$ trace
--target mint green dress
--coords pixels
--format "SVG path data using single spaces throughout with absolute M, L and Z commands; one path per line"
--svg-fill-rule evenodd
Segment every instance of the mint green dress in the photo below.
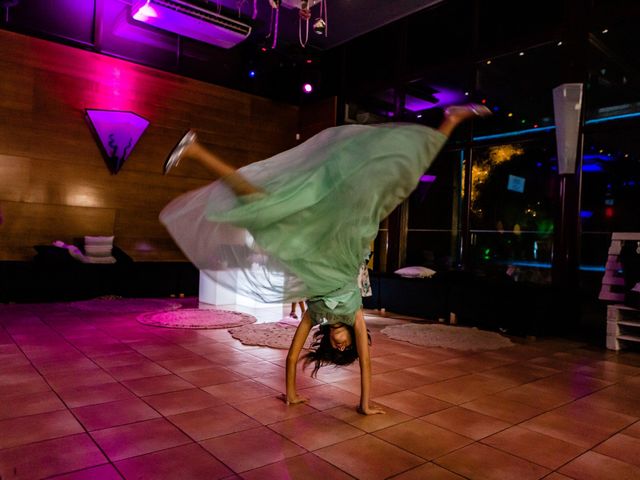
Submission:
M 226 275 L 215 274 L 215 280 L 258 301 L 280 303 L 307 298 L 313 322 L 353 324 L 354 315 L 362 304 L 358 280 L 360 266 L 377 234 L 380 222 L 415 189 L 420 177 L 430 165 L 446 141 L 446 136 L 428 127 L 411 124 L 383 124 L 379 125 L 351 125 L 329 128 L 294 148 L 262 161 L 243 167 L 239 171 L 248 181 L 261 188 L 264 193 L 238 197 L 220 180 L 180 196 L 162 210 L 160 219 L 187 257 L 202 271 L 209 274 L 224 271 Z

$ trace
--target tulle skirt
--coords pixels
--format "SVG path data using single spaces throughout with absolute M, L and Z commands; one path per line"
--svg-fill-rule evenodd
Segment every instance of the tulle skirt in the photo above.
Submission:
M 290 150 L 239 169 L 241 175 L 265 192 L 238 197 L 220 180 L 176 198 L 160 213 L 160 219 L 184 253 L 199 269 L 242 294 L 266 303 L 290 302 L 306 297 L 329 318 L 351 318 L 362 303 L 357 280 L 360 266 L 368 254 L 372 240 L 376 237 L 380 222 L 410 194 L 447 139 L 439 132 L 424 126 L 409 124 L 384 124 L 375 126 L 351 125 L 329 128 Z

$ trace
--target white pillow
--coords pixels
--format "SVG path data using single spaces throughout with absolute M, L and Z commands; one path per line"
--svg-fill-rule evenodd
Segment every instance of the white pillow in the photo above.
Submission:
M 88 245 L 106 245 L 113 246 L 114 236 L 85 236 L 84 241 L 85 247 Z
M 406 278 L 428 278 L 432 276 L 436 273 L 434 270 L 425 267 L 419 266 L 409 266 L 396 270 L 394 273 Z

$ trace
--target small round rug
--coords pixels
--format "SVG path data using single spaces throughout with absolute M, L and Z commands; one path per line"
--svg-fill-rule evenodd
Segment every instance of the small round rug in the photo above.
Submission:
M 476 328 L 431 324 L 411 324 L 394 325 L 385 327 L 381 332 L 391 338 L 397 340 L 405 341 L 416 345 L 474 351 L 481 350 L 491 350 L 514 346 L 509 339 L 497 333 L 481 330 Z
M 72 302 L 69 306 L 85 312 L 112 314 L 121 314 L 166 311 L 180 309 L 181 304 L 167 300 L 159 299 L 127 298 L 97 298 L 89 300 Z
M 297 327 L 290 323 L 279 322 L 275 323 L 264 323 L 249 325 L 229 330 L 231 336 L 246 345 L 263 346 L 280 349 L 287 349 L 289 348 Z M 304 348 L 310 348 L 312 342 L 313 330 L 305 342 Z
M 138 316 L 137 319 L 140 323 L 153 326 L 173 328 L 208 329 L 215 329 L 236 327 L 253 323 L 257 321 L 256 317 L 243 313 L 228 310 L 208 309 L 182 308 L 182 309 L 164 312 L 146 313 Z

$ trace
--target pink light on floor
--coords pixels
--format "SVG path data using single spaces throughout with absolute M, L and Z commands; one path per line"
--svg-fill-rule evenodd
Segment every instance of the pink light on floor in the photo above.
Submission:
M 431 183 L 435 181 L 437 177 L 434 175 L 425 175 L 427 174 L 420 176 L 420 182 L 425 183 Z

